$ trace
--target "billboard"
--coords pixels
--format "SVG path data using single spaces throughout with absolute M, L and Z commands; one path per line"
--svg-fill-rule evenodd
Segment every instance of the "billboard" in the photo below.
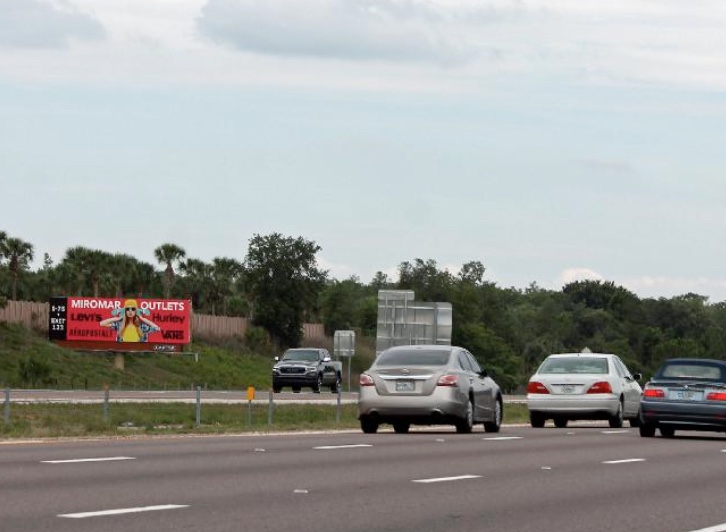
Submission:
M 191 301 L 185 300 L 130 298 L 56 297 L 49 301 L 49 338 L 67 347 L 92 350 L 127 351 L 180 352 L 191 340 Z

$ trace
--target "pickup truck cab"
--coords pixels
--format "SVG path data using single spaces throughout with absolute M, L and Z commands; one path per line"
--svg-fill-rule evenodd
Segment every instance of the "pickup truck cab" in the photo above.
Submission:
M 295 348 L 286 350 L 281 357 L 275 357 L 275 363 L 272 370 L 272 382 L 273 392 L 278 393 L 285 387 L 291 387 L 293 392 L 299 392 L 302 387 L 310 387 L 315 393 L 319 393 L 323 387 L 329 387 L 332 393 L 336 393 L 341 389 L 342 363 L 338 361 L 333 361 L 327 349 L 321 348 Z

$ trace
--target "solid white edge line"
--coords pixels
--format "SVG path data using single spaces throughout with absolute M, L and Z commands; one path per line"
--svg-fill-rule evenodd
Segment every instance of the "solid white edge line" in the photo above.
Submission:
M 426 479 L 412 480 L 412 482 L 417 483 L 432 483 L 453 481 L 460 480 L 480 478 L 482 477 L 479 475 L 462 475 L 460 476 L 448 477 L 432 478 Z
M 604 461 L 601 463 L 606 464 L 621 464 L 625 463 L 642 462 L 646 461 L 645 459 L 641 458 L 635 458 L 631 459 L 618 460 L 608 461 Z
M 167 505 L 161 505 L 141 507 L 115 509 L 89 512 L 85 512 L 65 514 L 58 514 L 58 517 L 79 519 L 83 518 L 116 515 L 145 512 L 185 508 L 190 505 L 181 505 L 169 504 Z
M 54 460 L 47 460 L 41 461 L 41 463 L 56 464 L 75 463 L 94 462 L 113 461 L 130 460 L 134 460 L 137 458 L 133 457 L 117 456 L 119 457 L 92 458 L 82 459 Z
M 603 434 L 622 434 L 629 433 L 630 431 L 626 429 L 624 430 L 606 430 L 600 432 Z
M 314 450 L 325 450 L 340 449 L 359 448 L 372 447 L 372 444 L 351 444 L 347 445 L 335 445 L 321 446 L 313 447 Z
M 523 439 L 523 437 L 519 436 L 501 436 L 497 437 L 486 437 L 482 438 L 482 440 L 489 441 L 499 441 L 516 440 Z
M 721 524 L 710 527 L 696 530 L 689 531 L 692 532 L 726 532 L 726 523 Z

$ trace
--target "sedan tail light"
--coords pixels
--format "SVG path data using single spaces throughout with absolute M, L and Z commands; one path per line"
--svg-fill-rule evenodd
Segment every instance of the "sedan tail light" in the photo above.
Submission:
M 374 382 L 373 378 L 369 375 L 365 374 L 361 374 L 359 378 L 359 382 L 360 386 L 374 386 Z
M 528 382 L 527 393 L 530 394 L 549 394 L 548 390 L 542 383 L 534 381 Z
M 709 392 L 706 397 L 707 400 L 714 401 L 726 401 L 726 392 Z
M 650 388 L 646 387 L 643 392 L 643 396 L 645 397 L 654 398 L 664 398 L 665 396 L 665 392 L 663 389 L 657 388 Z
M 437 382 L 437 386 L 458 386 L 458 375 L 452 374 L 447 374 L 440 377 Z
M 588 389 L 587 394 L 596 394 L 613 393 L 612 387 L 610 383 L 606 381 L 597 381 Z

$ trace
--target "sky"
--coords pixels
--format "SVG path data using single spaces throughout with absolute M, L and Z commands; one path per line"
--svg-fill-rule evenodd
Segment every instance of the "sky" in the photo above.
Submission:
M 155 264 L 153 249 L 164 243 L 177 243 L 189 256 L 210 262 L 215 256 L 244 260 L 252 236 L 276 233 L 317 243 L 319 265 L 340 281 L 356 275 L 365 284 L 380 270 L 396 281 L 398 264 L 422 259 L 457 273 L 463 262 L 480 261 L 486 269 L 485 279 L 501 287 L 558 289 L 572 281 L 589 279 L 613 282 L 643 297 L 666 298 L 694 292 L 714 303 L 726 301 L 726 209 L 726 2 L 711 0 L 0 0 L 0 229 L 33 244 L 38 267 L 45 252 L 57 263 L 71 246 L 125 253 Z

